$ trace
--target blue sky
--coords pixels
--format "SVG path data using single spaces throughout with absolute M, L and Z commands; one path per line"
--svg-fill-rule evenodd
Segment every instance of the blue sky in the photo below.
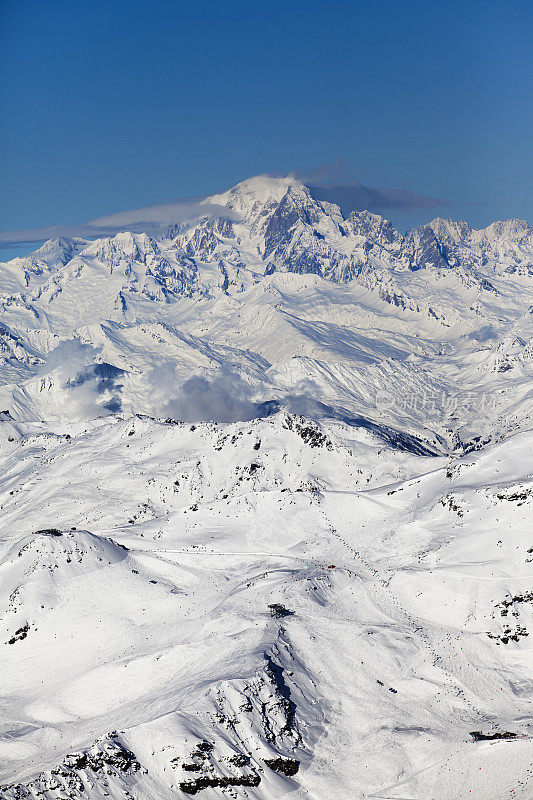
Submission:
M 298 170 L 311 173 L 322 164 L 340 164 L 322 176 L 337 182 L 356 180 L 371 186 L 400 188 L 451 201 L 444 209 L 411 211 L 392 209 L 386 214 L 401 226 L 417 224 L 438 214 L 464 218 L 476 226 L 515 215 L 533 221 L 533 58 L 533 4 L 527 0 L 443 0 L 438 3 L 398 0 L 308 2 L 180 2 L 176 0 L 3 0 L 0 7 L 1 114 L 0 138 L 3 184 L 0 230 L 80 223 L 116 211 L 218 191 L 256 173 Z

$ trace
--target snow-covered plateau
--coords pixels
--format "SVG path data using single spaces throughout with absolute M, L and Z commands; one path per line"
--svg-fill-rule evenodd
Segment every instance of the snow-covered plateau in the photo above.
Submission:
M 439 218 L 402 235 L 386 220 L 365 210 L 345 215 L 296 179 L 259 176 L 203 201 L 205 215 L 93 240 L 53 239 L 31 254 L 0 265 L 0 796 L 4 800 L 155 800 L 237 798 L 268 800 L 532 800 L 533 790 L 533 229 L 520 220 L 499 221 L 482 230 Z

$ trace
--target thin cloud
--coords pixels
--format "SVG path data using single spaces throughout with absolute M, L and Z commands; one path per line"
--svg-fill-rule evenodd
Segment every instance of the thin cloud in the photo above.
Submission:
M 62 237 L 91 239 L 114 235 L 125 230 L 137 233 L 146 233 L 150 235 L 157 235 L 163 227 L 187 221 L 194 221 L 205 217 L 216 218 L 236 218 L 237 214 L 224 206 L 211 203 L 201 198 L 192 200 L 172 201 L 97 218 L 86 223 L 75 225 L 59 225 L 0 232 L 0 247 L 11 247 L 28 242 L 33 242 Z
M 307 170 L 297 169 L 288 174 L 307 185 L 321 185 L 331 183 L 348 183 L 349 179 L 353 177 L 347 160 L 338 158 L 331 162 L 324 163 Z
M 321 164 L 308 170 L 297 169 L 289 174 L 304 183 L 311 191 L 316 200 L 332 202 L 338 205 L 346 216 L 352 211 L 368 210 L 373 211 L 381 211 L 389 209 L 403 209 L 408 210 L 437 208 L 450 205 L 449 201 L 416 193 L 410 190 L 367 186 L 357 181 L 347 160 L 338 158 L 331 162 Z
M 57 225 L 0 232 L 0 248 L 11 248 L 25 243 L 38 242 L 54 238 L 75 238 L 90 239 L 112 236 L 124 230 L 156 236 L 167 226 L 188 221 L 193 222 L 204 217 L 236 219 L 238 215 L 227 207 L 209 202 L 206 197 L 164 202 L 150 206 L 102 216 L 85 223 L 73 225 Z M 353 210 L 383 211 L 389 209 L 427 209 L 443 207 L 450 204 L 446 200 L 425 196 L 406 190 L 372 187 L 355 182 L 345 182 L 331 185 L 331 181 L 344 181 L 349 173 L 348 163 L 339 159 L 329 164 L 323 164 L 309 171 L 294 171 L 291 175 L 304 183 L 316 199 L 336 203 L 346 217 Z
M 444 199 L 421 195 L 409 190 L 373 187 L 369 187 L 354 181 L 353 183 L 334 186 L 307 185 L 313 196 L 318 200 L 331 202 L 339 205 L 344 215 L 360 210 L 379 211 L 390 209 L 429 209 L 447 206 L 451 203 Z

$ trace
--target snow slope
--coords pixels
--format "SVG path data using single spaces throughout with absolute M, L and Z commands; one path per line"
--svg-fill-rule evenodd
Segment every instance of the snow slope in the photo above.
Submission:
M 0 798 L 166 799 L 192 796 L 275 799 L 502 800 L 533 797 L 532 520 L 533 486 L 532 375 L 533 231 L 516 219 L 478 231 L 451 220 L 436 220 L 403 236 L 379 216 L 363 211 L 344 219 L 338 207 L 318 200 L 296 179 L 259 176 L 205 201 L 209 212 L 150 236 L 136 231 L 98 240 L 58 240 L 0 267 L 0 655 Z

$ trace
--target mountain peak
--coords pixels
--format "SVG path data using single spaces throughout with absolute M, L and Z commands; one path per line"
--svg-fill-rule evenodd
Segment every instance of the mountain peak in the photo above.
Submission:
M 206 202 L 227 207 L 243 217 L 252 221 L 263 215 L 277 206 L 289 190 L 300 190 L 307 191 L 302 183 L 291 177 L 274 177 L 266 174 L 256 176 L 243 181 L 222 193 L 210 196 Z
M 244 180 L 222 193 L 214 195 L 208 198 L 209 202 L 224 204 L 241 199 L 252 197 L 258 201 L 265 203 L 271 200 L 279 202 L 290 188 L 295 186 L 303 187 L 302 183 L 292 176 L 281 176 L 277 177 L 266 174 L 262 174 Z
M 446 218 L 437 217 L 427 224 L 427 225 L 433 232 L 438 239 L 450 239 L 455 242 L 465 241 L 472 231 L 471 227 L 465 221 Z
M 505 239 L 513 241 L 520 241 L 524 239 L 529 239 L 533 242 L 533 228 L 525 220 L 517 219 L 510 219 L 506 220 L 493 222 L 483 231 L 488 239 Z
M 15 264 L 24 264 L 29 261 L 37 265 L 37 263 L 51 267 L 61 266 L 66 264 L 81 250 L 89 244 L 89 240 L 78 237 L 58 237 L 49 239 L 42 244 L 43 245 L 32 253 L 26 256 L 18 257 L 12 260 Z

